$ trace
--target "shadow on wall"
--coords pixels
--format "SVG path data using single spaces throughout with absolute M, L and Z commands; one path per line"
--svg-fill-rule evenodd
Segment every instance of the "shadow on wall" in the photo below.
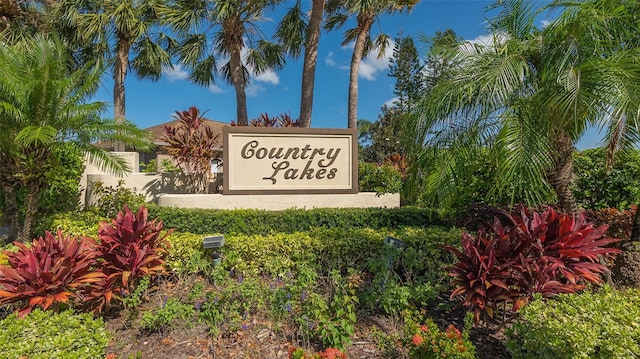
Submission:
M 100 174 L 88 174 L 84 205 L 93 205 L 97 199 L 94 189 L 94 184 L 101 183 L 102 188 L 116 188 L 120 181 L 124 181 L 123 186 L 145 196 L 146 201 L 153 201 L 159 194 L 191 194 L 195 193 L 192 187 L 186 179 L 186 175 L 181 173 L 133 173 L 120 177 L 102 173 Z M 221 189 L 221 173 L 209 184 L 209 194 L 219 193 Z

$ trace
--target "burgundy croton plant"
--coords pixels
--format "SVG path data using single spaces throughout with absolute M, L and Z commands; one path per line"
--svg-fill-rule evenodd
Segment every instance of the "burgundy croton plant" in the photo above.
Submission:
M 48 232 L 28 246 L 21 243 L 14 243 L 18 248 L 18 252 L 6 252 L 8 265 L 0 265 L 0 304 L 15 303 L 23 303 L 18 311 L 21 318 L 37 307 L 45 310 L 70 305 L 81 306 L 93 311 L 100 311 L 115 297 L 126 296 L 144 275 L 159 275 L 165 271 L 162 255 L 166 252 L 167 243 L 166 238 L 172 231 L 163 232 L 163 223 L 156 220 L 148 221 L 147 210 L 143 205 L 136 213 L 132 213 L 126 206 L 111 223 L 105 222 L 100 224 L 98 236 L 99 242 L 87 237 L 73 238 L 64 235 L 59 230 L 55 236 Z
M 44 310 L 53 306 L 66 305 L 70 302 L 81 303 L 94 300 L 104 294 L 103 283 L 106 276 L 103 272 L 96 270 L 99 253 L 96 249 L 95 240 L 85 237 L 78 239 L 66 236 L 59 231 L 55 236 L 48 231 L 45 236 L 34 240 L 29 247 L 21 243 L 14 243 L 18 248 L 18 252 L 7 252 L 7 265 L 0 265 L 0 304 L 15 303 L 25 303 L 18 311 L 21 317 L 25 316 L 38 306 Z
M 550 206 L 540 213 L 523 207 L 519 215 L 504 213 L 509 223 L 505 226 L 497 219 L 480 229 L 475 237 L 467 232 L 462 234 L 462 250 L 449 246 L 445 247 L 458 258 L 458 262 L 448 269 L 456 287 L 450 297 L 464 296 L 464 305 L 473 308 L 477 322 L 483 314 L 493 319 L 498 303 L 510 303 L 516 311 L 529 301 L 534 293 L 539 293 L 544 296 L 550 296 L 562 293 L 573 293 L 583 289 L 587 283 L 602 284 L 601 275 L 610 271 L 601 261 L 610 259 L 621 251 L 607 246 L 621 239 L 603 237 L 608 227 L 604 225 L 596 228 L 585 219 L 584 213 L 574 214 L 557 213 Z

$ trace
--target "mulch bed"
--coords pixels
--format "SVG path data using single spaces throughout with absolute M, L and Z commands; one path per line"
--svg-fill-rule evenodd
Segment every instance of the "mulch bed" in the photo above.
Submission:
M 117 358 L 129 358 L 152 359 L 160 358 L 181 359 L 255 358 L 268 359 L 276 359 L 287 358 L 287 350 L 292 346 L 301 346 L 299 338 L 288 337 L 286 333 L 295 333 L 281 323 L 273 323 L 257 317 L 248 319 L 248 325 L 240 330 L 221 331 L 217 333 L 211 333 L 206 325 L 197 323 L 183 323 L 163 332 L 145 333 L 127 315 L 127 311 L 122 310 L 105 319 L 107 328 L 114 338 L 107 349 L 107 354 L 115 354 Z M 353 338 L 353 343 L 346 351 L 349 358 L 358 359 L 402 358 L 406 356 L 399 342 L 396 352 L 377 346 L 375 333 L 398 333 L 402 330 L 397 321 L 381 316 L 368 316 L 359 319 L 357 331 Z M 476 347 L 477 358 L 507 359 L 511 357 L 503 344 L 504 338 L 497 334 L 491 334 L 491 328 L 473 328 L 469 337 Z M 465 309 L 452 302 L 446 297 L 439 298 L 442 304 L 429 311 L 428 315 L 443 327 L 453 322 L 459 328 L 463 327 Z M 170 282 L 164 282 L 153 291 L 167 296 L 184 294 L 185 289 Z M 158 303 L 153 298 L 139 308 L 140 313 L 150 309 Z M 305 345 L 310 349 L 321 350 L 319 343 Z

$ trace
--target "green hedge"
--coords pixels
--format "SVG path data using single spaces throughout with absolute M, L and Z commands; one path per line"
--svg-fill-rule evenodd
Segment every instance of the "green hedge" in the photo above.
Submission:
M 531 358 L 567 359 L 572 358 L 609 358 L 626 359 L 637 358 L 640 351 L 640 290 L 617 291 L 605 286 L 597 292 L 586 292 L 579 294 L 561 295 L 555 299 L 544 300 L 539 297 L 522 309 L 520 319 L 507 333 L 507 347 L 511 352 L 514 359 Z
M 388 234 L 403 240 L 407 247 L 396 255 L 395 262 L 400 267 L 395 268 L 400 272 L 416 277 L 420 277 L 435 283 L 445 283 L 446 275 L 443 268 L 455 262 L 453 256 L 443 249 L 443 245 L 457 245 L 460 240 L 460 230 L 454 228 L 434 227 L 424 228 L 404 227 L 392 230 L 381 229 L 377 230 L 369 229 L 319 228 L 305 232 L 246 235 L 242 234 L 225 236 L 225 245 L 219 251 L 224 256 L 223 265 L 227 268 L 246 273 L 261 274 L 276 277 L 281 277 L 301 266 L 315 269 L 320 272 L 327 273 L 332 269 L 343 271 L 352 268 L 363 270 L 374 260 L 380 261 L 385 266 L 387 253 L 383 241 Z M 211 262 L 211 250 L 205 251 L 202 246 L 203 235 L 180 232 L 175 232 L 168 237 L 170 246 L 166 260 L 169 268 L 176 273 L 192 273 L 206 270 Z
M 0 358 L 20 358 L 57 359 L 104 358 L 106 347 L 109 341 L 109 335 L 101 318 L 96 319 L 90 314 L 73 314 L 70 310 L 61 313 L 43 312 L 37 309 L 23 319 L 19 319 L 15 313 L 0 321 Z
M 392 228 L 397 228 L 405 226 L 424 227 L 434 225 L 449 225 L 449 221 L 438 211 L 429 209 L 406 207 L 388 209 L 380 208 L 356 208 L 334 209 L 321 208 L 308 210 L 300 209 L 292 209 L 280 211 L 248 210 L 227 210 L 191 209 L 172 207 L 161 207 L 149 205 L 149 218 L 159 217 L 164 223 L 166 228 L 173 228 L 180 232 L 188 232 L 197 234 L 212 233 L 221 233 L 226 235 L 241 234 L 251 235 L 255 234 L 284 233 L 291 233 L 318 228 L 333 228 L 337 227 L 346 229 L 367 228 L 373 229 Z

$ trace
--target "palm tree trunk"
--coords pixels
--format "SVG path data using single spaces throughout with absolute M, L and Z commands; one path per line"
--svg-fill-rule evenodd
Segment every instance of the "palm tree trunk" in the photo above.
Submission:
M 12 186 L 8 183 L 3 183 L 2 187 L 5 204 L 3 214 L 4 219 L 9 226 L 9 242 L 16 240 L 21 227 L 20 218 L 18 209 L 17 200 L 16 187 Z
M 129 58 L 129 52 L 131 44 L 130 40 L 120 36 L 117 46 L 117 54 L 114 66 L 114 86 L 113 90 L 114 104 L 114 118 L 116 123 L 122 124 L 126 118 L 125 107 L 125 82 Z M 122 153 L 125 149 L 124 143 L 118 141 L 114 146 L 114 150 Z
M 638 203 L 636 209 L 635 215 L 634 216 L 632 230 L 630 238 L 630 241 L 635 242 L 639 242 L 640 240 L 640 203 Z
M 373 23 L 374 17 L 368 14 L 359 14 L 357 22 L 357 35 L 353 53 L 350 66 L 350 77 L 348 103 L 348 128 L 353 129 L 357 128 L 357 117 L 358 95 L 358 80 L 359 66 L 364 53 L 365 44 L 369 34 L 370 29 Z
M 241 44 L 234 44 L 231 50 L 230 57 L 230 68 L 233 85 L 236 93 L 236 102 L 237 122 L 239 126 L 248 126 L 248 120 L 246 100 L 245 83 L 246 83 L 241 59 Z
M 555 168 L 548 173 L 548 179 L 558 198 L 558 204 L 562 210 L 568 213 L 575 213 L 578 209 L 576 199 L 570 187 L 572 182 L 573 174 L 573 165 L 572 154 L 574 150 L 571 139 L 565 134 L 560 134 L 555 141 L 556 153 L 555 164 Z
M 320 35 L 320 29 L 324 12 L 325 0 L 312 0 L 312 7 L 306 42 L 302 78 L 302 83 L 301 100 L 299 122 L 301 127 L 310 128 L 313 102 L 313 96 L 315 80 L 315 75 L 318 52 L 318 47 Z
M 225 34 L 225 39 L 230 55 L 229 64 L 231 81 L 235 89 L 236 95 L 236 108 L 237 124 L 240 126 L 248 126 L 248 119 L 246 103 L 246 95 L 245 88 L 247 81 L 245 77 L 241 56 L 241 52 L 243 45 L 243 40 L 244 30 L 243 23 L 239 15 L 224 21 L 223 26 L 223 30 Z
M 26 201 L 26 211 L 24 220 L 23 225 L 21 230 L 18 234 L 18 241 L 26 243 L 32 240 L 35 227 L 36 219 L 38 211 L 40 196 L 41 192 L 40 190 L 40 186 L 33 184 L 29 186 Z

